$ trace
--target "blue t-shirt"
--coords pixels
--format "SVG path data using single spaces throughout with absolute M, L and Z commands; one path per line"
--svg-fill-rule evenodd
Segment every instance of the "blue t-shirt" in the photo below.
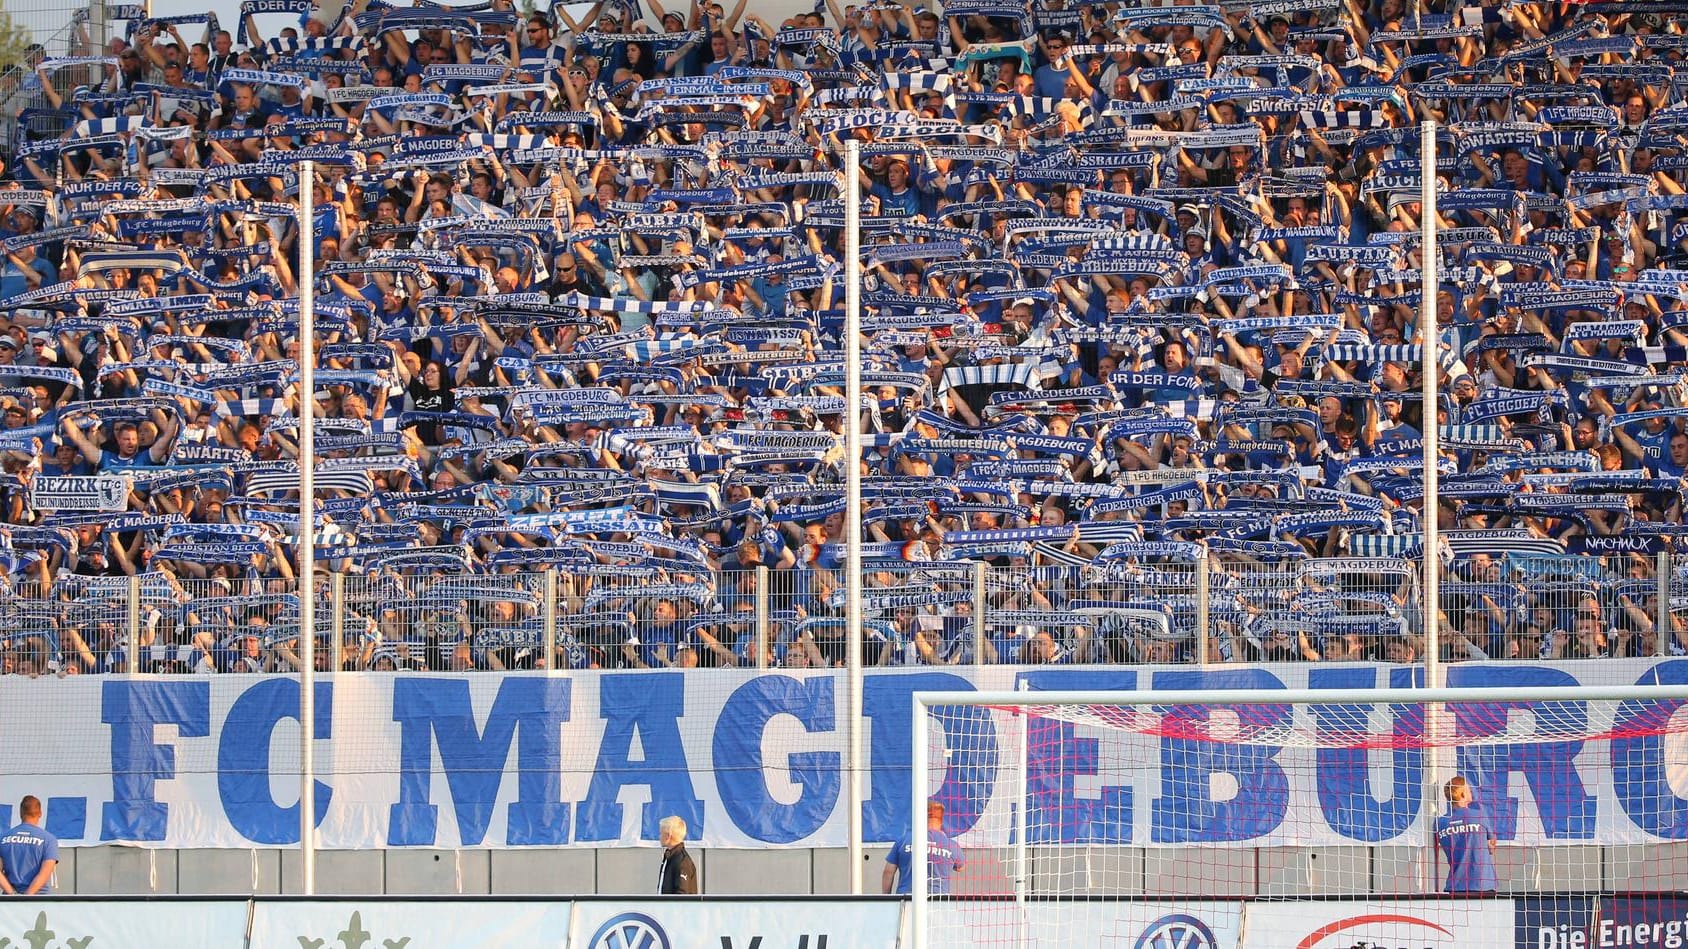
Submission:
M 964 864 L 963 851 L 955 841 L 941 830 L 928 829 L 928 877 L 929 893 L 942 894 L 949 893 L 952 874 Z M 886 861 L 897 869 L 896 894 L 910 894 L 912 890 L 912 842 L 909 836 L 905 836 L 894 843 Z
M 1438 844 L 1448 861 L 1449 867 L 1444 889 L 1450 893 L 1492 892 L 1498 889 L 1498 882 L 1489 843 L 1496 836 L 1480 806 L 1452 809 L 1437 820 L 1436 833 Z
M 642 660 L 647 666 L 656 667 L 663 665 L 660 659 L 658 650 L 662 647 L 666 647 L 667 656 L 671 662 L 679 646 L 686 640 L 685 631 L 677 622 L 668 624 L 647 626 L 640 630 L 638 651 Z
M 42 474 L 50 477 L 63 476 L 89 476 L 95 473 L 94 469 L 88 465 L 84 457 L 79 453 L 75 456 L 75 460 L 70 466 L 61 466 L 53 459 L 44 460 L 40 470 Z
M 148 448 L 141 448 L 131 457 L 126 459 L 119 454 L 108 449 L 101 452 L 101 471 L 108 472 L 156 466 Z
M 31 885 L 47 860 L 59 860 L 59 847 L 57 838 L 40 827 L 23 822 L 9 830 L 0 841 L 0 863 L 6 878 L 17 891 L 22 893 Z M 51 880 L 39 891 L 44 894 L 51 891 Z

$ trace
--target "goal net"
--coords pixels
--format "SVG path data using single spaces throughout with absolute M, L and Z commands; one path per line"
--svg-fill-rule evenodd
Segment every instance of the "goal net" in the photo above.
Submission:
M 1688 686 L 1467 690 L 1282 690 L 1078 693 L 923 693 L 915 696 L 910 828 L 888 863 L 913 896 L 912 945 L 1050 947 L 1114 945 L 1145 949 L 1376 949 L 1380 948 L 1688 946 Z

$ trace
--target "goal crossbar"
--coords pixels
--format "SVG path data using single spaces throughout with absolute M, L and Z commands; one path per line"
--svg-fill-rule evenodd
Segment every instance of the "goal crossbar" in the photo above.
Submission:
M 912 694 L 916 708 L 941 706 L 1092 705 L 1102 702 L 1113 705 L 1287 705 L 1510 702 L 1590 701 L 1667 701 L 1688 699 L 1688 685 L 1595 686 L 1491 687 L 1487 688 L 1387 689 L 1264 689 L 1088 691 L 923 691 Z
M 930 887 L 925 813 L 929 795 L 927 778 L 932 760 L 930 744 L 931 712 L 935 709 L 963 707 L 1038 708 L 1106 705 L 1111 706 L 1301 706 L 1418 704 L 1433 707 L 1449 704 L 1478 704 L 1491 705 L 1592 702 L 1688 702 L 1688 685 L 1488 687 L 1484 688 L 1245 689 L 1088 691 L 921 691 L 913 694 L 909 839 L 912 849 L 907 868 L 910 878 L 913 946 L 922 949 L 926 944 Z M 1024 807 L 1019 808 L 1017 839 L 1021 848 L 1025 847 Z M 1026 900 L 1024 880 L 1016 880 L 1016 900 Z M 1028 716 L 1020 715 L 1020 727 L 1024 730 Z M 1022 758 L 1025 746 L 1023 731 L 1020 743 Z M 1023 873 L 1025 857 L 1018 858 Z

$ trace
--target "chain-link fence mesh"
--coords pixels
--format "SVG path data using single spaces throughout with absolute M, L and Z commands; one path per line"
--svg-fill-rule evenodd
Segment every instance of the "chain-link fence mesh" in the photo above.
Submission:
M 95 4 L 68 4 L 34 0 L 8 0 L 0 6 L 0 12 L 13 28 L 14 48 L 0 48 L 0 147 L 8 151 L 29 138 L 56 137 L 68 128 L 73 118 L 50 108 L 34 68 L 45 58 L 94 55 L 102 50 L 112 34 L 110 8 Z M 99 81 L 99 66 L 68 66 L 53 78 L 56 86 L 67 91 Z
M 1082 566 L 987 565 L 976 563 L 871 563 L 865 566 L 862 605 L 865 665 L 1213 663 L 1265 661 L 1423 661 L 1431 642 L 1424 625 L 1418 562 L 1386 558 L 1242 559 L 1145 556 Z M 587 564 L 547 571 L 470 572 L 447 557 L 395 557 L 366 574 L 318 575 L 314 620 L 317 669 L 417 671 L 600 668 L 835 668 L 847 662 L 845 576 L 840 564 L 826 563 L 683 573 L 644 567 Z M 49 585 L 32 573 L 0 584 L 0 661 L 6 671 L 28 674 L 289 672 L 300 666 L 300 600 L 291 578 L 251 578 L 229 564 L 188 579 L 153 571 L 137 577 L 61 575 Z M 1446 567 L 1440 579 L 1439 648 L 1443 661 L 1652 656 L 1679 653 L 1688 634 L 1687 568 L 1661 556 L 1630 555 L 1466 557 Z

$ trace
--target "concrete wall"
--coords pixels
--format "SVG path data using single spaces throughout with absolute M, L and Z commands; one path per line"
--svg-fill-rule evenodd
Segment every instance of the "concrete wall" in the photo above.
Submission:
M 545 849 L 494 851 L 481 849 L 431 850 L 319 851 L 316 888 L 319 894 L 462 895 L 654 894 L 660 853 L 656 848 L 596 850 Z M 293 850 L 148 850 L 124 847 L 62 849 L 57 892 L 84 894 L 290 894 L 299 892 L 299 858 Z M 762 851 L 694 850 L 692 854 L 706 892 L 723 895 L 848 893 L 848 851 L 795 849 Z M 885 848 L 870 849 L 863 880 L 869 891 L 877 894 Z
M 1437 889 L 1426 849 L 1405 847 L 1264 848 L 1239 850 L 1211 848 L 1152 849 L 1098 846 L 1032 849 L 1033 892 L 1081 895 L 1312 896 L 1356 893 L 1421 894 Z M 466 895 L 646 894 L 654 891 L 659 858 L 657 849 L 603 849 L 326 851 L 318 854 L 319 894 Z M 298 854 L 290 850 L 145 850 L 121 847 L 63 849 L 58 892 L 88 894 L 273 894 L 298 892 Z M 1503 892 L 1551 892 L 1623 889 L 1643 891 L 1688 889 L 1688 843 L 1615 847 L 1501 847 L 1497 861 Z M 726 895 L 848 893 L 848 851 L 837 849 L 756 850 L 700 850 L 692 852 L 706 893 Z M 1012 852 L 986 848 L 968 852 L 970 870 L 958 878 L 958 893 L 1010 891 Z M 879 892 L 885 848 L 869 848 L 861 870 L 865 893 Z

